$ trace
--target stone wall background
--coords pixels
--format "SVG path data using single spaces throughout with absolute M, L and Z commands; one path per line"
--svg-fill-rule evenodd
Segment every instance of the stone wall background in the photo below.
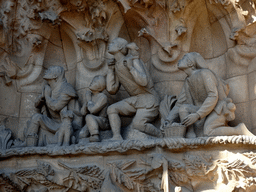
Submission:
M 6 86 L 4 78 L 0 79 L 0 120 L 9 117 L 6 127 L 11 129 L 15 138 L 24 139 L 23 132 L 29 119 L 37 110 L 34 106 L 34 100 L 41 91 L 43 81 L 42 77 L 45 70 L 52 65 L 62 65 L 66 71 L 66 78 L 77 90 L 81 103 L 85 101 L 84 94 L 94 76 L 100 74 L 106 74 L 107 66 L 105 61 L 111 56 L 105 53 L 108 42 L 118 36 L 137 43 L 140 48 L 140 56 L 149 68 L 157 90 L 162 99 L 166 94 L 178 95 L 182 87 L 185 75 L 176 69 L 177 62 L 185 53 L 194 51 L 199 53 L 205 58 L 210 69 L 218 75 L 229 82 L 231 90 L 229 95 L 237 106 L 236 115 L 236 120 L 230 123 L 235 126 L 242 121 L 256 135 L 256 62 L 255 57 L 234 57 L 229 53 L 240 43 L 236 38 L 236 31 L 240 35 L 238 31 L 254 24 L 255 12 L 255 3 L 250 0 L 241 1 L 236 5 L 235 1 L 225 1 L 197 0 L 192 2 L 188 1 L 160 1 L 166 4 L 147 5 L 139 0 L 133 7 L 130 0 L 117 1 L 103 1 L 87 2 L 88 7 L 98 8 L 100 13 L 104 10 L 107 18 L 102 26 L 90 27 L 89 25 L 96 13 L 92 11 L 76 11 L 82 6 L 69 1 L 45 1 L 39 6 L 40 2 L 23 0 L 9 1 L 0 1 L 2 22 L 0 35 L 2 36 L 0 53 L 1 67 L 12 79 L 12 85 Z M 162 63 L 158 62 L 157 57 L 161 56 L 167 60 L 173 57 L 173 53 L 167 55 L 163 48 L 179 51 L 179 56 L 173 61 Z M 91 41 L 86 38 L 91 29 L 95 34 L 103 31 L 109 36 L 107 40 L 100 35 Z M 110 103 L 126 97 L 127 93 L 123 89 L 115 96 L 109 96 Z M 144 28 L 157 40 L 143 36 L 138 37 L 138 32 Z M 30 71 L 29 66 L 32 57 L 32 71 L 25 77 L 19 77 L 19 73 Z M 248 49 L 253 51 L 255 44 L 251 43 Z M 9 75 L 14 70 L 18 74 L 14 76 Z M 6 67 L 16 65 L 15 70 Z M 84 12 L 90 16 L 81 16 Z M 32 78 L 33 74 L 37 74 L 36 78 Z M 63 7 L 69 7 L 65 12 Z M 34 46 L 39 41 L 39 47 Z M 38 13 L 45 15 L 38 17 Z M 99 18 L 104 20 L 104 15 Z M 129 3 L 128 9 L 125 4 Z M 182 33 L 178 34 L 179 29 Z

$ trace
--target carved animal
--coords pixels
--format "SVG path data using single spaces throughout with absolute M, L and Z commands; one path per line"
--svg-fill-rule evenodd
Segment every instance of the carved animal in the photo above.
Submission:
M 57 135 L 57 139 L 58 143 L 56 143 L 60 146 L 69 146 L 72 133 L 73 133 L 72 123 L 73 115 L 72 111 L 69 111 L 65 109 L 60 113 L 61 115 L 61 125 L 59 129 L 56 134 Z

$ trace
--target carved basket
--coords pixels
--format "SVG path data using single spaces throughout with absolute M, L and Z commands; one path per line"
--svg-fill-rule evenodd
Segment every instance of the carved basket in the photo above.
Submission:
M 164 133 L 165 137 L 181 138 L 184 138 L 185 136 L 186 131 L 186 127 L 182 125 L 176 125 L 174 126 L 169 126 L 164 129 Z

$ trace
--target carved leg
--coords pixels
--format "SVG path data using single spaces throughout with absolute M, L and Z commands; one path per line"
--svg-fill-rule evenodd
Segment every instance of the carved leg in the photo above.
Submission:
M 118 114 L 110 114 L 108 115 L 110 123 L 110 124 L 113 134 L 113 138 L 110 140 L 123 140 L 122 136 L 121 135 L 121 120 Z
M 67 131 L 66 129 L 66 133 L 65 131 L 64 136 L 63 144 L 61 145 L 65 146 L 69 146 L 70 145 L 70 141 L 72 132 L 72 127 L 69 127 Z M 72 126 L 71 123 L 70 126 Z
M 89 142 L 98 142 L 100 141 L 99 136 L 99 126 L 97 121 L 97 117 L 93 115 L 89 114 L 86 117 L 86 123 L 91 136 L 89 140 L 91 141 Z
M 30 147 L 37 146 L 38 140 L 38 131 L 40 126 L 40 122 L 42 117 L 42 114 L 37 113 L 32 116 L 31 121 L 25 133 L 26 143 L 27 147 Z
M 151 109 L 138 109 L 136 114 L 132 122 L 132 124 L 133 128 L 145 133 L 149 135 L 151 135 L 157 137 L 162 137 L 162 133 L 160 129 L 157 128 L 152 124 L 148 122 L 152 122 L 155 119 L 158 114 L 158 110 L 157 108 L 153 108 Z
M 107 112 L 111 129 L 113 133 L 113 138 L 110 140 L 123 140 L 122 136 L 121 135 L 121 120 L 119 116 L 120 113 L 120 115 L 129 116 L 135 113 L 136 111 L 136 109 L 131 105 L 124 100 L 111 105 L 111 106 L 108 107 Z

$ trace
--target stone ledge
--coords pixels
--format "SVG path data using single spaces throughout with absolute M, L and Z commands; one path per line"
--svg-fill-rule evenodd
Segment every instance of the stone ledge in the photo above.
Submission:
M 203 137 L 191 139 L 181 138 L 167 138 L 159 139 L 137 140 L 129 140 L 109 142 L 92 143 L 72 145 L 67 147 L 52 146 L 46 147 L 15 148 L 4 150 L 0 150 L 0 159 L 7 158 L 15 156 L 34 155 L 42 155 L 55 156 L 71 154 L 75 155 L 82 154 L 90 155 L 103 154 L 110 152 L 126 153 L 130 150 L 134 150 L 141 151 L 145 149 L 151 149 L 158 146 L 164 148 L 168 148 L 172 152 L 176 152 L 183 151 L 187 149 L 192 149 L 206 147 L 210 146 L 213 147 L 218 147 L 229 144 L 234 145 L 256 145 L 256 137 L 244 136 L 220 136 L 216 137 Z

